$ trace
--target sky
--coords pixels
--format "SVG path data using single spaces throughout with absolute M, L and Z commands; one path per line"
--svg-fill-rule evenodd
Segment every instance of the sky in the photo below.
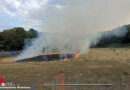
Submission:
M 20 27 L 18 26 L 23 27 L 27 29 L 32 28 L 40 29 L 39 28 L 40 24 L 39 22 L 41 21 L 37 21 L 32 19 L 31 20 L 28 18 L 26 18 L 26 15 L 30 13 L 30 11 L 32 11 L 34 9 L 38 9 L 38 8 L 43 6 L 43 8 L 46 4 L 47 0 L 0 0 L 0 30 L 11 28 L 16 27 Z
M 48 19 L 49 18 L 53 19 L 51 17 L 52 14 L 54 18 L 54 16 L 53 14 L 57 15 L 56 18 L 60 17 L 60 15 L 67 15 L 65 14 L 61 14 L 54 12 L 56 11 L 51 9 L 62 10 L 66 11 L 62 13 L 70 13 L 71 15 L 71 10 L 80 10 L 79 11 L 80 14 L 77 14 L 77 11 L 76 12 L 74 16 L 76 17 L 74 18 L 72 17 L 74 20 L 72 23 L 76 22 L 75 24 L 81 26 L 78 24 L 76 20 L 80 20 L 78 21 L 82 24 L 84 23 L 84 26 L 82 25 L 86 29 L 89 29 L 90 31 L 99 30 L 99 31 L 103 30 L 103 31 L 112 29 L 119 26 L 130 23 L 130 12 L 129 14 L 130 8 L 130 0 L 0 0 L 0 31 L 1 31 L 5 29 L 16 27 L 23 27 L 26 29 L 32 28 L 43 31 L 45 25 Z M 82 16 L 85 17 L 82 19 L 74 19 L 82 17 Z M 66 18 L 65 16 L 63 17 L 67 20 L 69 18 Z M 53 27 L 49 29 L 56 28 L 54 27 Z M 50 21 L 49 23 L 49 28 L 50 26 Z M 67 9 L 67 8 L 71 8 L 72 9 Z M 53 21 L 51 20 L 50 20 L 51 22 Z M 63 20 L 64 21 L 66 22 L 67 21 Z M 65 26 L 70 26 L 68 25 L 67 25 Z M 60 26 L 59 29 L 61 29 Z

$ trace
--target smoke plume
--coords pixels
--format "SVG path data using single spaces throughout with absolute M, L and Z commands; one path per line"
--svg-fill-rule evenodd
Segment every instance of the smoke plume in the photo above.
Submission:
M 37 56 L 43 52 L 46 53 L 51 53 L 55 52 L 64 53 L 71 52 L 80 53 L 84 53 L 88 52 L 90 45 L 95 44 L 99 41 L 101 36 L 102 36 L 102 31 L 113 30 L 110 32 L 104 34 L 109 37 L 109 36 L 113 35 L 118 36 L 123 36 L 125 35 L 127 30 L 125 26 L 119 27 L 115 29 L 112 30 L 112 28 L 128 23 L 128 19 L 130 7 L 129 8 L 130 1 L 128 0 L 77 0 L 48 0 L 46 5 L 44 7 L 40 7 L 35 10 L 30 11 L 26 17 L 24 18 L 39 20 L 42 25 L 42 27 L 39 34 L 37 38 L 32 41 L 31 46 L 27 46 L 21 53 L 17 58 L 16 60 L 19 60 L 32 57 Z

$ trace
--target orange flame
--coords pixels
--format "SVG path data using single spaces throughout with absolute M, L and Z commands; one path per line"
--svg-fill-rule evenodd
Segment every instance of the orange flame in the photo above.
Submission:
M 16 58 L 13 58 L 9 61 L 12 63 L 15 59 Z
M 81 55 L 80 54 L 76 54 L 74 58 L 76 59 L 77 58 Z

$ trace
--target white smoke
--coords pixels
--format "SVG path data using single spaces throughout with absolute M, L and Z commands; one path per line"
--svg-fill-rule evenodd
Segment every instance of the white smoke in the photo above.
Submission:
M 88 52 L 89 48 L 91 44 L 95 44 L 99 41 L 101 36 L 102 36 L 100 32 L 104 30 L 105 31 L 111 27 L 112 28 L 126 23 L 125 20 L 127 15 L 129 14 L 126 9 L 130 9 L 127 5 L 129 5 L 130 1 L 129 0 L 123 1 L 125 0 L 114 0 L 116 1 L 110 0 L 61 0 L 49 0 L 45 8 L 41 7 L 33 11 L 30 11 L 26 18 L 34 18 L 41 21 L 42 19 L 42 23 L 43 27 L 37 39 L 33 40 L 32 45 L 28 47 L 25 48 L 22 52 L 17 58 L 16 60 L 18 60 L 33 57 L 39 55 L 43 51 L 46 53 L 50 53 L 55 51 L 63 53 L 72 52 L 83 53 Z M 121 36 L 125 35 L 126 32 L 125 27 L 119 27 L 111 33 L 107 33 L 108 36 L 113 35 Z M 122 7 L 118 5 L 122 4 Z M 50 33 L 44 33 L 45 31 Z

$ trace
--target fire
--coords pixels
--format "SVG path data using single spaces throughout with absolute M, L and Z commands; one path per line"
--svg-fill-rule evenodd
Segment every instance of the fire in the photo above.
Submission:
M 12 63 L 15 59 L 16 58 L 13 58 L 9 61 Z
M 31 61 L 48 61 L 61 60 L 61 59 L 65 61 L 67 61 L 67 60 L 72 58 L 75 59 L 79 57 L 81 55 L 77 53 L 78 54 L 74 53 L 50 53 L 48 54 L 41 55 L 34 57 L 21 60 L 20 59 L 20 63 L 22 61 L 28 61 L 26 62 Z M 12 60 L 14 59 L 14 58 L 9 61 L 11 62 L 16 62 Z M 19 61 L 18 60 L 18 62 L 19 62 Z
M 80 54 L 76 54 L 74 58 L 76 59 L 77 58 L 81 55 Z

